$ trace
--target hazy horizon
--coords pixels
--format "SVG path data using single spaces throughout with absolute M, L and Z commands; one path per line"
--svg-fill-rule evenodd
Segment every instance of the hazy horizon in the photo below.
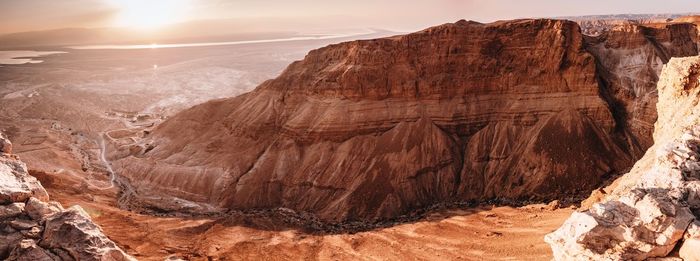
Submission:
M 149 1 L 127 0 L 82 0 L 66 1 L 26 0 L 22 1 L 0 0 L 1 34 L 69 28 L 125 28 L 153 32 L 168 26 L 193 21 L 237 21 L 240 26 L 229 29 L 234 33 L 238 31 L 279 31 L 284 30 L 305 31 L 330 30 L 348 28 L 378 28 L 396 31 L 416 31 L 433 25 L 465 19 L 486 22 L 506 19 L 621 14 L 652 14 L 693 13 L 700 10 L 700 2 L 688 0 L 678 0 L 661 2 L 648 0 L 640 1 L 623 0 L 611 3 L 600 0 L 581 2 L 542 0 L 523 1 L 509 0 L 482 1 L 474 0 L 402 1 L 397 0 L 377 1 L 364 0 L 352 1 L 327 1 L 321 2 L 309 0 L 293 1 L 272 0 L 268 1 L 241 0 L 237 1 L 207 0 L 153 0 Z

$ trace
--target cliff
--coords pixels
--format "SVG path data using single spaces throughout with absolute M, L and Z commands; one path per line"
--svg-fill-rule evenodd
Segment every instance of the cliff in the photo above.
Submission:
M 602 93 L 611 105 L 620 128 L 627 134 L 626 147 L 630 148 L 630 153 L 635 158 L 640 158 L 649 146 L 653 145 L 652 136 L 654 123 L 657 117 L 655 105 L 657 100 L 656 86 L 663 66 L 673 57 L 685 57 L 697 55 L 698 31 L 695 25 L 683 23 L 654 25 L 622 24 L 613 27 L 598 37 L 587 37 L 587 50 L 596 57 Z
M 637 109 L 622 103 L 614 90 L 635 89 L 626 82 L 602 72 L 622 61 L 604 61 L 604 54 L 597 45 L 625 39 L 617 36 L 595 41 L 582 35 L 576 22 L 556 20 L 518 20 L 488 24 L 461 21 L 402 36 L 337 44 L 312 51 L 301 61 L 293 63 L 277 78 L 264 83 L 250 93 L 234 98 L 211 101 L 184 111 L 162 123 L 144 141 L 120 148 L 112 156 L 114 168 L 128 180 L 136 190 L 169 195 L 230 209 L 285 208 L 311 213 L 328 222 L 390 218 L 434 203 L 489 200 L 546 200 L 567 198 L 589 192 L 611 176 L 626 171 L 647 147 L 631 122 L 652 120 L 642 108 L 642 117 L 620 115 Z M 640 33 L 641 40 L 654 39 L 629 45 L 644 51 L 650 61 L 690 53 L 697 54 L 697 47 L 685 51 L 685 40 L 675 41 L 662 30 L 651 37 Z M 651 82 L 655 73 L 643 71 Z
M 548 235 L 545 239 L 552 247 L 556 260 L 641 260 L 669 255 L 674 248 L 680 250 L 674 254 L 686 260 L 698 260 L 697 248 L 700 244 L 700 197 L 700 124 L 700 89 L 698 75 L 700 75 L 700 57 L 679 59 L 674 58 L 665 66 L 658 86 L 659 98 L 657 108 L 659 117 L 655 125 L 654 136 L 654 144 L 642 159 L 636 163 L 632 171 L 622 177 L 610 188 L 612 192 L 601 202 L 595 204 L 587 211 L 574 213 L 560 229 Z

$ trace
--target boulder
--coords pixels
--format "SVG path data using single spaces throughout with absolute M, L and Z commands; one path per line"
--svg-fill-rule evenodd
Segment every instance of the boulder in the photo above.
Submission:
M 50 216 L 63 211 L 62 207 L 59 203 L 55 202 L 44 202 L 36 198 L 32 197 L 27 201 L 26 208 L 27 213 L 32 219 L 37 220 L 43 220 Z
M 22 162 L 13 157 L 0 156 L 0 205 L 18 202 L 24 202 L 31 197 L 35 197 L 43 201 L 48 201 L 48 194 L 36 178 L 28 174 L 26 165 Z
M 23 235 L 19 232 L 16 232 L 7 234 L 3 233 L 0 233 L 0 259 L 7 257 L 14 248 L 16 244 L 20 241 L 24 239 Z
M 13 204 L 5 205 L 0 205 L 0 220 L 11 218 L 21 215 L 24 211 L 25 207 L 25 203 L 11 203 Z
M 59 260 L 57 257 L 46 250 L 38 246 L 34 240 L 26 239 L 19 242 L 19 244 L 15 247 L 10 255 L 7 259 L 9 261 L 50 261 Z
M 11 227 L 17 230 L 28 230 L 34 227 L 35 227 L 39 226 L 38 222 L 33 220 L 16 219 L 10 221 L 9 224 Z
M 49 249 L 62 249 L 66 251 L 76 260 L 114 260 L 118 261 L 125 260 L 136 260 L 125 253 L 103 234 L 98 226 L 91 221 L 88 214 L 79 206 L 74 206 L 47 218 L 43 235 L 40 246 Z
M 20 233 L 26 238 L 34 239 L 38 239 L 41 237 L 42 229 L 42 228 L 38 226 L 34 226 L 27 230 L 21 230 Z

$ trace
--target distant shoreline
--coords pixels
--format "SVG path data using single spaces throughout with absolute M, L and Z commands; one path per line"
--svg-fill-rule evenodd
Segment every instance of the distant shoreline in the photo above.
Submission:
M 0 51 L 0 65 L 12 65 L 31 64 L 42 63 L 44 60 L 36 60 L 32 58 L 35 58 L 49 55 L 67 53 L 62 51 L 36 51 L 20 50 L 15 51 Z
M 93 50 L 116 49 L 120 50 L 137 49 L 152 49 L 173 48 L 196 47 L 216 46 L 233 45 L 253 44 L 262 43 L 288 42 L 295 41 L 316 40 L 333 39 L 357 36 L 372 34 L 374 32 L 362 32 L 364 33 L 348 34 L 337 34 L 313 36 L 304 36 L 272 39 L 252 40 L 235 41 L 215 42 L 184 43 L 168 44 L 159 44 L 155 43 L 149 44 L 135 44 L 113 45 L 89 45 L 71 46 L 65 47 L 69 49 L 86 50 Z

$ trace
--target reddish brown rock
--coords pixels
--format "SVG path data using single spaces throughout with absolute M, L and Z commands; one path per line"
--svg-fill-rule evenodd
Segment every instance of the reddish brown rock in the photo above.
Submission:
M 629 168 L 644 145 L 629 141 L 635 138 L 625 117 L 619 117 L 610 110 L 625 112 L 628 108 L 614 103 L 601 84 L 600 61 L 587 49 L 591 48 L 575 22 L 552 20 L 519 20 L 489 24 L 461 21 L 402 36 L 337 44 L 312 51 L 301 61 L 293 63 L 277 78 L 266 82 L 250 93 L 234 98 L 211 101 L 182 112 L 163 123 L 143 142 L 142 147 L 152 149 L 116 160 L 112 164 L 138 191 L 165 194 L 226 208 L 241 209 L 282 207 L 314 213 L 324 221 L 388 218 L 439 202 L 495 199 L 532 199 L 547 200 L 589 192 L 609 176 Z
M 657 100 L 656 84 L 659 78 L 663 65 L 667 63 L 671 57 L 684 57 L 698 55 L 697 42 L 698 31 L 695 25 L 686 23 L 670 24 L 633 24 L 627 23 L 614 26 L 600 36 L 587 38 L 588 45 L 587 50 L 595 56 L 599 64 L 598 70 L 604 95 L 612 106 L 614 114 L 621 129 L 628 133 L 626 142 L 631 154 L 636 158 L 641 158 L 646 149 L 653 144 L 652 137 L 654 123 L 657 117 L 655 105 Z
M 29 239 L 25 239 L 20 242 L 13 250 L 7 260 L 16 261 L 46 261 L 61 260 L 56 256 L 52 254 L 48 251 L 36 245 L 36 241 Z
M 48 217 L 61 212 L 65 209 L 57 202 L 44 202 L 35 198 L 30 198 L 27 202 L 25 209 L 28 216 L 35 220 L 44 220 Z

